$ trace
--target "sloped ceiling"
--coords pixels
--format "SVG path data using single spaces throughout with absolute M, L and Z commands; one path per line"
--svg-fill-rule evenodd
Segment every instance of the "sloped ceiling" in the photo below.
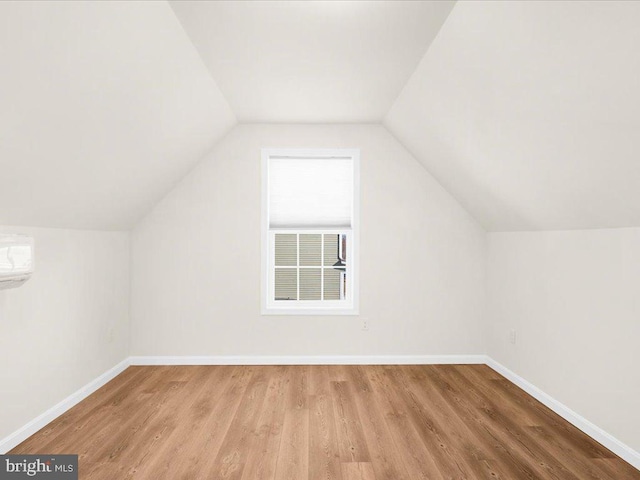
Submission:
M 594 228 L 640 226 L 640 2 L 541 2 L 458 2 L 419 66 L 383 122 L 443 184 L 490 231 Z
M 382 122 L 489 231 L 640 226 L 640 48 L 640 2 L 402 2 L 87 2 L 0 2 L 0 224 L 28 225 L 94 229 L 129 229 L 237 122 Z
M 168 4 L 163 2 L 0 2 L 0 225 L 28 225 L 94 229 L 128 229 L 164 195 L 235 122 L 233 114 Z
M 452 1 L 426 2 L 400 1 L 309 1 L 209 2 L 180 0 L 171 2 L 172 7 L 241 122 L 289 122 L 293 123 L 372 122 L 379 123 L 406 83 L 454 5 Z

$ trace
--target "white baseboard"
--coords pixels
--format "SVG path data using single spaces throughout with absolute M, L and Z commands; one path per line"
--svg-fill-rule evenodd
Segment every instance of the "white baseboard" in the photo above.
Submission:
M 134 356 L 129 359 L 131 365 L 337 365 L 370 365 L 383 364 L 387 365 L 396 364 L 482 364 L 486 363 L 486 355 L 404 355 L 354 356 L 347 355 L 343 356 Z
M 640 453 L 634 450 L 599 427 L 589 421 L 526 380 L 521 377 L 498 362 L 487 356 L 487 365 L 532 396 L 569 422 L 636 468 L 640 471 Z
M 5 438 L 0 440 L 0 454 L 4 454 L 12 449 L 84 399 L 125 370 L 129 365 L 129 359 L 127 358 L 109 370 L 87 384 L 16 431 Z

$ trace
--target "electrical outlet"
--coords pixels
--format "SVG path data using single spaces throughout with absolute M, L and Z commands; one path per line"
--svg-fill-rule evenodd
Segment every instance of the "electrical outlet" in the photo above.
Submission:
M 369 330 L 369 321 L 367 319 L 363 319 L 362 322 L 361 327 L 363 331 L 365 331 Z
M 512 329 L 509 332 L 509 342 L 512 344 L 516 344 L 517 337 L 516 330 Z

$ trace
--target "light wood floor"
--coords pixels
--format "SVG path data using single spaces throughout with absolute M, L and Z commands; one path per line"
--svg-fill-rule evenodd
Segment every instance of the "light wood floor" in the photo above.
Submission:
M 112 480 L 129 479 L 269 479 L 312 480 L 519 479 L 640 479 L 640 473 L 486 366 L 212 366 L 132 367 L 13 450 L 13 453 L 76 453 L 80 455 L 80 478 Z

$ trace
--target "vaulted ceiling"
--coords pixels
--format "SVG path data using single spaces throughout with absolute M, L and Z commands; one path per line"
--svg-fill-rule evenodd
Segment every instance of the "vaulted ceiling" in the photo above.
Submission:
M 382 122 L 488 231 L 640 226 L 640 49 L 640 2 L 405 2 L 401 1 L 205 2 L 51 2 L 0 2 L 0 224 L 106 229 L 130 229 L 237 122 L 343 123 L 348 122 Z
M 424 55 L 454 5 L 452 1 L 430 2 L 400 1 L 312 1 L 208 2 L 179 0 L 170 2 L 172 7 L 241 122 L 289 122 L 293 123 L 364 122 L 379 122 L 389 109 Z

